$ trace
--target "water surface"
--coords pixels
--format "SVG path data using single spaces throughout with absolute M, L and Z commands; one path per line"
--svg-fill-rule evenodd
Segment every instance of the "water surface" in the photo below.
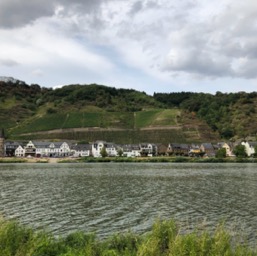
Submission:
M 162 163 L 158 164 L 146 163 L 96 163 L 90 164 L 0 164 L 0 212 L 8 218 L 16 218 L 21 222 L 37 228 L 44 228 L 52 232 L 56 235 L 65 235 L 71 232 L 81 230 L 87 232 L 94 232 L 100 237 L 105 237 L 111 234 L 130 230 L 139 233 L 145 233 L 157 218 L 166 219 L 174 218 L 186 229 L 201 223 L 209 227 L 217 225 L 221 220 L 225 220 L 228 225 L 243 228 L 247 238 L 251 241 L 256 241 L 257 219 L 257 164 L 220 164 Z

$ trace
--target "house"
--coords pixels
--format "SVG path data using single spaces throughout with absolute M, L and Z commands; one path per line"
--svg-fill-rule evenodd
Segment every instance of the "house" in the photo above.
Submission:
M 35 157 L 36 155 L 36 148 L 33 142 L 31 141 L 29 141 L 24 148 L 25 152 L 25 157 L 31 156 L 29 157 Z
M 118 156 L 118 146 L 113 143 L 106 143 L 106 151 L 108 156 L 110 157 L 114 157 Z
M 200 150 L 205 153 L 205 156 L 210 157 L 215 157 L 216 153 L 214 148 L 212 144 L 210 143 L 203 143 L 202 145 L 201 143 Z
M 169 143 L 167 149 L 167 153 L 170 157 L 170 155 L 175 155 L 180 154 L 180 145 L 177 143 Z
M 249 157 L 254 155 L 256 152 L 255 153 L 255 149 L 257 146 L 257 142 L 247 142 L 245 141 L 240 144 L 245 146 L 245 150 L 247 154 Z
M 70 146 L 65 142 L 48 142 L 34 141 L 36 142 L 29 141 L 29 142 L 25 147 L 25 156 L 38 157 L 66 157 L 70 155 Z
M 58 157 L 65 157 L 69 156 L 71 151 L 70 149 L 70 145 L 66 142 L 55 142 L 53 143 L 56 149 L 57 148 L 58 150 Z M 51 148 L 51 145 L 50 146 Z
M 103 149 L 104 148 L 105 148 L 107 155 L 111 157 L 118 156 L 118 150 L 117 145 L 116 145 L 113 143 L 108 143 L 105 141 L 97 141 L 92 144 L 92 153 L 93 157 L 102 157 L 101 152 Z
M 235 155 L 233 153 L 232 148 L 232 144 L 224 142 L 219 142 L 221 143 L 217 143 L 218 149 L 223 148 L 226 150 L 226 156 L 229 157 L 234 157 Z
M 36 149 L 36 153 L 35 156 L 38 157 L 53 157 L 57 156 L 57 150 L 54 149 L 54 144 L 53 144 L 50 142 L 44 142 L 36 141 L 38 142 L 34 142 L 34 145 Z M 50 147 L 51 144 L 51 149 Z
M 167 146 L 163 144 L 157 144 L 157 155 L 159 156 L 163 156 L 167 155 Z
M 15 149 L 14 156 L 17 157 L 25 157 L 25 148 L 24 148 L 20 145 Z
M 189 145 L 185 144 L 171 143 L 169 143 L 167 150 L 167 154 L 170 155 L 188 155 L 189 153 L 189 149 L 190 151 Z
M 189 151 L 189 156 L 196 157 L 197 157 L 201 156 L 203 152 L 201 150 L 199 145 L 195 144 L 192 144 L 188 147 L 190 148 Z
M 180 145 L 181 149 L 181 155 L 188 156 L 189 154 L 189 152 L 190 148 L 188 144 L 182 144 Z
M 139 143 L 140 151 L 140 155 L 143 156 L 150 156 L 148 157 L 156 156 L 157 154 L 157 146 L 156 144 L 146 143 L 141 143 L 140 145 Z
M 5 145 L 5 156 L 10 157 L 14 157 L 15 155 L 15 151 L 20 145 L 20 143 L 13 141 L 6 141 L 4 147 Z
M 89 144 L 76 144 L 71 146 L 71 155 L 75 157 L 87 157 L 91 155 L 92 146 Z
M 133 144 L 125 144 L 127 145 L 122 145 L 121 148 L 123 152 L 123 156 L 128 157 L 139 157 L 141 156 L 140 152 L 140 148 L 139 145 Z

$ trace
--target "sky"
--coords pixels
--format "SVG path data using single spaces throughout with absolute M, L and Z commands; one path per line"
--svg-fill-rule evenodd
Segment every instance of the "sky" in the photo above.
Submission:
M 69 84 L 86 84 L 95 83 L 120 88 L 131 88 L 151 94 L 155 92 L 175 92 L 186 91 L 214 93 L 218 91 L 224 92 L 257 91 L 257 0 L 224 0 L 220 1 L 198 0 L 69 0 L 0 0 L 0 76 L 11 76 L 30 84 L 35 83 L 45 87 L 56 87 Z

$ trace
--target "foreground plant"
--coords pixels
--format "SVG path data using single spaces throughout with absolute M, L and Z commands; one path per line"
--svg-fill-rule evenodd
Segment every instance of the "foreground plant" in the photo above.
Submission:
M 50 234 L 43 232 L 36 232 L 13 221 L 7 221 L 0 218 L 0 255 L 7 256 L 217 256 L 252 256 L 257 255 L 257 251 L 243 244 L 232 241 L 233 237 L 226 231 L 223 225 L 219 225 L 212 234 L 206 230 L 203 231 L 199 230 L 186 234 L 180 234 L 178 226 L 173 220 L 167 221 L 156 221 L 151 231 L 147 234 L 139 236 L 132 233 L 114 235 L 103 241 L 98 240 L 94 234 L 86 234 L 82 232 L 73 233 L 65 237 L 55 238 Z

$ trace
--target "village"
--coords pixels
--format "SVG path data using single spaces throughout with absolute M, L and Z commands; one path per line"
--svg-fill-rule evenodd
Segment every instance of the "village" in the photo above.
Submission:
M 246 157 L 250 157 L 255 155 L 257 146 L 257 142 L 252 142 L 244 141 L 236 143 L 230 143 L 226 142 L 214 143 L 189 144 L 169 143 L 167 145 L 155 143 L 150 143 L 128 144 L 122 145 L 100 140 L 86 144 L 82 144 L 74 142 L 64 141 L 28 141 L 26 144 L 18 141 L 5 141 L 3 134 L 0 134 L 0 157 L 34 158 L 67 158 L 96 157 L 94 158 L 105 157 L 145 157 L 168 156 L 199 157 L 217 157 L 217 153 L 223 148 L 224 157 L 235 157 L 234 148 L 239 145 L 244 147 Z

